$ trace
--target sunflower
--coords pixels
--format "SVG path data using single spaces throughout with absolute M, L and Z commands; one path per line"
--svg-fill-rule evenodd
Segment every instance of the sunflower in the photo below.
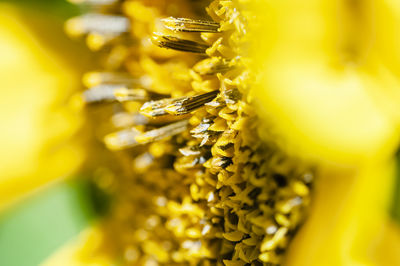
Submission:
M 400 102 L 397 42 L 394 25 L 400 18 L 400 7 L 393 1 L 281 1 L 217 0 L 213 1 L 165 0 L 79 0 L 74 2 L 87 8 L 87 13 L 66 22 L 65 29 L 73 37 L 84 37 L 88 46 L 99 57 L 98 67 L 82 76 L 87 89 L 71 98 L 71 106 L 84 111 L 93 131 L 93 137 L 103 144 L 89 157 L 96 161 L 92 181 L 109 199 L 107 211 L 98 223 L 47 261 L 46 265 L 369 265 L 396 265 L 400 263 L 397 250 L 400 243 L 398 229 L 391 224 L 388 210 L 395 178 L 395 153 L 398 146 L 400 113 L 396 105 Z

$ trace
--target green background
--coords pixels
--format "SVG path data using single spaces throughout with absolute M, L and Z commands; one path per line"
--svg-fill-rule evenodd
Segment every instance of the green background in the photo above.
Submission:
M 5 266 L 29 266 L 37 265 L 58 248 L 76 235 L 85 228 L 94 216 L 94 211 L 90 203 L 89 192 L 89 187 L 84 181 L 75 181 L 63 182 L 53 186 L 31 197 L 23 203 L 7 211 L 0 216 L 0 265 Z

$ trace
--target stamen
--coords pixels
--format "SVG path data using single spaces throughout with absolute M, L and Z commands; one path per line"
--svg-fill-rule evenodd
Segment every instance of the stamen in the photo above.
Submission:
M 118 112 L 111 117 L 111 121 L 114 126 L 118 128 L 130 127 L 136 125 L 144 125 L 148 123 L 149 119 L 141 114 L 137 113 L 122 112 Z
M 95 103 L 105 101 L 112 101 L 116 100 L 114 93 L 117 88 L 121 88 L 121 85 L 98 85 L 83 92 L 83 97 L 85 102 L 88 103 Z
M 191 97 L 187 97 L 176 100 L 175 102 L 167 106 L 165 109 L 168 113 L 175 115 L 181 115 L 189 113 L 198 108 L 211 101 L 216 97 L 219 92 L 219 90 L 218 90 L 207 93 Z
M 135 78 L 128 73 L 108 72 L 100 72 L 92 71 L 94 72 L 89 72 L 84 75 L 83 78 L 83 84 L 87 87 L 93 87 L 102 84 L 119 84 L 136 85 L 140 84 L 140 80 L 136 78 Z
M 151 39 L 154 44 L 162 48 L 164 48 L 187 52 L 205 54 L 206 50 L 210 47 L 207 45 L 196 42 L 189 40 L 182 39 L 175 37 L 171 36 L 167 36 L 160 34 L 155 33 L 152 37 Z
M 164 23 L 165 27 L 169 29 L 174 31 L 189 32 L 206 32 L 215 33 L 219 32 L 219 30 L 220 24 L 213 21 L 201 20 L 196 20 L 185 18 L 178 18 L 171 17 L 160 20 Z
M 96 86 L 87 90 L 83 92 L 84 101 L 87 103 L 95 103 L 105 101 L 118 101 L 122 102 L 129 101 L 144 101 L 148 99 L 148 94 L 146 90 L 140 89 L 131 89 L 125 85 L 117 84 L 102 84 L 97 86 Z
M 144 103 L 140 110 L 140 113 L 148 117 L 156 117 L 169 114 L 165 111 L 165 107 L 172 103 L 174 99 L 168 98 L 166 99 L 164 99 L 156 101 L 151 101 Z
M 98 51 L 100 50 L 117 37 L 114 35 L 106 35 L 96 32 L 92 32 L 88 34 L 86 38 L 86 43 L 89 49 L 90 49 L 93 51 Z
M 120 89 L 116 89 L 114 93 L 116 100 L 121 101 L 119 102 L 132 101 L 144 101 L 149 99 L 149 96 L 146 90 L 142 89 L 136 89 L 122 88 L 118 88 Z
M 201 61 L 194 66 L 193 69 L 195 71 L 199 74 L 202 75 L 213 75 L 219 73 L 223 73 L 228 71 L 234 67 L 232 63 L 229 61 L 219 57 L 213 57 Z
M 151 142 L 156 141 L 179 134 L 187 130 L 187 128 L 189 124 L 189 120 L 182 120 L 157 129 L 152 130 L 141 134 L 135 137 L 135 139 L 138 143 L 142 144 L 146 144 Z
M 135 45 L 137 40 L 136 40 L 129 35 L 130 34 L 125 32 L 121 33 L 113 33 L 93 32 L 89 32 L 87 35 L 86 39 L 86 43 L 89 49 L 93 51 L 98 51 L 108 49 L 112 49 L 113 45 L 118 45 L 131 46 Z
M 130 22 L 128 18 L 121 16 L 111 15 L 107 15 L 94 13 L 90 13 L 81 16 L 73 18 L 67 21 L 66 26 L 66 30 L 70 35 L 77 36 L 82 35 L 93 32 L 112 35 L 116 36 L 122 33 L 128 32 L 130 28 Z
M 176 115 L 182 115 L 187 114 L 201 107 L 205 104 L 213 100 L 219 92 L 218 90 L 214 91 L 200 95 L 189 97 L 184 97 L 176 99 L 169 98 L 156 101 L 151 101 L 144 104 L 140 110 L 141 114 L 151 117 L 155 117 L 169 114 Z
M 104 142 L 107 147 L 111 150 L 120 150 L 133 147 L 138 145 L 139 144 L 136 140 L 135 137 L 139 135 L 142 132 L 140 132 L 134 128 L 130 128 L 132 129 L 126 129 L 116 132 L 109 134 L 104 138 Z

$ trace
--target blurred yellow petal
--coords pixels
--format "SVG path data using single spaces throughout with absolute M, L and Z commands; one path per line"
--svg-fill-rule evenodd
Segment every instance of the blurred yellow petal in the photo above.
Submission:
M 76 238 L 72 240 L 67 243 L 53 254 L 40 265 L 43 266 L 107 266 L 114 265 L 112 259 L 105 255 L 106 253 L 100 254 L 97 249 L 101 246 L 102 240 L 102 234 L 99 228 L 95 226 L 83 230 Z
M 384 247 L 400 247 L 400 235 L 392 229 L 388 229 L 389 220 L 388 209 L 392 195 L 390 192 L 394 182 L 395 176 L 394 162 L 387 164 L 373 165 L 364 169 L 321 173 L 320 178 L 316 183 L 313 210 L 306 223 L 294 240 L 287 256 L 287 265 L 399 265 L 400 257 L 397 250 Z M 390 242 L 379 241 L 383 238 L 390 239 L 389 235 L 393 235 Z
M 254 93 L 260 101 L 265 118 L 281 138 L 285 148 L 292 154 L 315 161 L 320 170 L 317 180 L 310 217 L 293 242 L 287 257 L 287 265 L 400 265 L 400 254 L 393 248 L 400 245 L 400 236 L 391 224 L 388 216 L 395 176 L 395 166 L 391 159 L 400 142 L 399 123 L 400 84 L 396 59 L 397 51 L 394 27 L 400 18 L 399 5 L 392 1 L 287 1 L 255 1 L 255 11 L 260 23 L 253 45 L 258 48 L 254 56 L 256 60 L 255 69 L 259 70 L 259 81 Z
M 65 106 L 65 97 L 80 85 L 76 73 L 54 54 L 43 46 L 18 16 L 18 10 L 5 4 L 0 4 L 0 27 L 0 82 L 2 93 L 0 103 L 2 128 L 0 132 L 0 145 L 2 149 L 0 153 L 0 209 L 10 202 L 40 186 L 62 176 L 70 173 L 82 162 L 82 153 L 71 143 L 67 143 L 68 138 L 75 132 L 79 124 L 77 118 L 68 112 Z
M 346 36 L 350 22 L 345 17 L 337 1 L 288 1 L 260 2 L 256 12 L 262 22 L 259 30 L 270 34 L 258 34 L 255 40 L 256 52 L 257 68 L 261 68 L 259 85 L 254 94 L 262 101 L 264 112 L 292 151 L 304 157 L 309 156 L 313 159 L 332 161 L 337 163 L 358 164 L 365 160 L 387 155 L 396 147 L 399 135 L 399 111 L 395 107 L 400 101 L 399 82 L 386 67 L 378 60 L 372 48 L 364 55 L 348 55 Z M 358 44 L 356 40 L 350 43 L 361 51 L 367 49 Z M 367 41 L 371 39 L 360 35 L 359 39 Z M 365 10 L 365 16 L 370 15 L 371 10 Z M 355 61 L 343 57 L 355 56 Z M 365 27 L 371 23 L 366 17 Z

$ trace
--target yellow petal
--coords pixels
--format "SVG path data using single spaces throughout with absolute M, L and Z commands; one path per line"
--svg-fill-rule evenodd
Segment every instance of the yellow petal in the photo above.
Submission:
M 316 181 L 315 194 L 312 212 L 306 223 L 295 238 L 287 255 L 287 265 L 399 265 L 400 259 L 398 251 L 392 248 L 400 245 L 400 233 L 387 228 L 389 221 L 388 210 L 392 196 L 392 189 L 395 178 L 395 163 L 391 162 L 374 165 L 362 170 L 346 170 L 328 171 L 321 174 L 320 179 Z M 383 242 L 382 239 L 386 239 L 391 242 Z M 384 262 L 380 259 L 385 257 Z
M 82 153 L 72 144 L 68 145 L 66 141 L 76 130 L 79 124 L 77 119 L 63 107 L 61 102 L 79 83 L 77 76 L 70 68 L 49 50 L 42 46 L 26 25 L 24 25 L 18 17 L 18 11 L 10 6 L 1 3 L 0 26 L 0 83 L 1 90 L 0 105 L 0 118 L 1 122 L 0 139 L 0 169 L 1 173 L 0 182 L 0 209 L 20 196 L 46 183 L 69 173 L 82 161 Z
M 320 170 L 315 185 L 312 210 L 309 218 L 295 238 L 287 255 L 286 265 L 399 265 L 399 253 L 393 248 L 400 245 L 399 233 L 389 227 L 388 213 L 395 177 L 395 165 L 391 158 L 398 146 L 400 121 L 399 117 L 400 91 L 398 56 L 396 25 L 400 18 L 399 5 L 393 1 L 317 1 L 284 0 L 280 1 L 254 1 L 254 12 L 260 20 L 253 42 L 255 63 L 253 67 L 260 75 L 253 97 L 259 101 L 265 119 L 290 153 L 316 162 Z
M 79 236 L 69 242 L 59 249 L 42 263 L 41 266 L 103 266 L 107 266 L 114 265 L 112 260 L 103 253 L 96 252 L 102 243 L 102 238 L 103 236 L 99 228 L 95 226 L 83 230 L 79 235 Z
M 335 1 L 278 1 L 267 4 L 263 1 L 258 1 L 255 11 L 261 21 L 258 33 L 254 39 L 254 46 L 258 48 L 253 56 L 256 60 L 255 69 L 260 71 L 260 81 L 254 92 L 256 97 L 261 103 L 265 116 L 294 153 L 314 159 L 350 164 L 358 164 L 362 161 L 389 154 L 398 143 L 399 129 L 399 112 L 397 107 L 400 100 L 399 81 L 387 66 L 383 65 L 374 45 L 365 53 L 364 43 L 373 38 L 373 33 L 367 30 L 354 40 L 347 40 L 351 34 L 346 27 L 354 27 L 354 17 L 350 18 L 346 14 L 348 7 L 342 7 Z M 363 13 L 366 27 L 373 28 L 375 21 L 371 18 L 374 10 L 371 10 L 369 1 L 360 4 Z M 342 58 L 347 56 L 347 42 L 356 47 L 361 53 L 353 60 Z

